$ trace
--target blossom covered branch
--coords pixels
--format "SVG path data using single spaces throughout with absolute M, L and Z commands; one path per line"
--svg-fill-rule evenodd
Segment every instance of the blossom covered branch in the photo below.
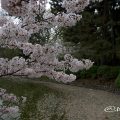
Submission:
M 43 45 L 37 44 L 33 45 L 33 44 L 28 42 L 30 38 L 34 33 L 38 33 L 40 30 L 44 30 L 43 31 L 47 28 L 51 29 L 57 26 L 58 28 L 61 27 L 67 27 L 75 25 L 77 21 L 79 21 L 82 17 L 81 15 L 77 14 L 84 10 L 85 7 L 89 4 L 89 0 L 63 0 L 62 7 L 66 8 L 66 13 L 62 12 L 55 15 L 50 12 L 50 10 L 47 10 L 46 7 L 47 1 L 45 0 L 5 0 L 1 1 L 2 8 L 7 11 L 9 15 L 20 17 L 20 19 L 19 24 L 15 24 L 13 21 L 9 20 L 5 17 L 1 16 L 0 19 L 0 27 L 1 25 L 0 34 L 0 46 L 5 47 L 14 48 L 18 48 L 23 51 L 23 54 L 30 57 L 27 60 L 23 58 L 15 57 L 10 60 L 2 58 L 0 58 L 0 76 L 9 75 L 18 75 L 32 77 L 40 77 L 44 75 L 57 80 L 57 81 L 61 81 L 65 83 L 74 81 L 76 78 L 76 76 L 72 74 L 68 75 L 64 72 L 69 69 L 72 72 L 76 72 L 79 70 L 88 69 L 94 64 L 90 60 L 86 59 L 79 60 L 74 58 L 69 54 L 64 55 L 64 60 L 60 61 L 59 61 L 58 57 L 61 52 L 58 46 L 52 45 L 52 46 L 48 44 Z

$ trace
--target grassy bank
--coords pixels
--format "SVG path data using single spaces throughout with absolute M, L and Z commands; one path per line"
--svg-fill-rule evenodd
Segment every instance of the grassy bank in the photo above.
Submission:
M 6 89 L 8 92 L 16 94 L 18 96 L 25 96 L 27 97 L 27 101 L 24 108 L 22 108 L 21 116 L 21 120 L 55 120 L 66 120 L 65 116 L 64 107 L 60 107 L 64 99 L 64 97 L 62 93 L 55 90 L 51 88 L 45 86 L 41 84 L 37 84 L 26 82 L 21 82 L 18 80 L 16 80 L 17 78 L 13 80 L 13 78 L 0 78 L 0 87 Z M 21 79 L 20 77 L 19 79 Z

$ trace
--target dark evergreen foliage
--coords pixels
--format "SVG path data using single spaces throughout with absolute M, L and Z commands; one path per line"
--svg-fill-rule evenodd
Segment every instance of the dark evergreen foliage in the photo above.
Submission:
M 93 3 L 91 2 L 89 6 L 84 10 L 82 14 L 83 16 L 82 20 L 76 24 L 76 26 L 62 30 L 62 35 L 64 43 L 65 42 L 71 42 L 75 44 L 76 44 L 76 49 L 78 48 L 77 52 L 76 52 L 75 56 L 79 58 L 89 58 L 95 61 L 95 64 L 100 65 L 120 65 L 120 8 L 117 7 L 120 5 L 120 0 L 103 0 L 103 2 L 97 2 Z M 60 4 L 60 0 L 52 0 L 51 4 L 52 6 L 53 11 L 58 11 L 56 12 L 63 10 L 59 4 Z

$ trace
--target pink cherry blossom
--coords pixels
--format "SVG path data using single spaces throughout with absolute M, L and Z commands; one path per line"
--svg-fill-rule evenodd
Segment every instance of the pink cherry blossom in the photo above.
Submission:
M 65 73 L 65 70 L 69 70 L 68 69 L 72 72 L 77 72 L 78 70 L 89 69 L 93 64 L 93 63 L 90 59 L 84 60 L 79 60 L 74 58 L 69 54 L 64 55 L 64 60 L 59 61 L 58 57 L 61 52 L 58 46 L 47 44 L 44 45 L 36 44 L 29 43 L 29 40 L 32 34 L 36 33 L 40 30 L 45 31 L 45 29 L 50 29 L 56 27 L 58 28 L 63 27 L 67 27 L 75 25 L 82 17 L 83 16 L 76 13 L 83 11 L 85 7 L 89 4 L 89 0 L 63 0 L 62 5 L 66 10 L 67 11 L 66 13 L 62 12 L 57 14 L 57 15 L 52 14 L 51 11 L 46 9 L 47 0 L 28 0 L 27 2 L 24 0 L 2 0 L 1 5 L 3 9 L 7 11 L 10 15 L 14 16 L 18 16 L 21 18 L 19 22 L 19 24 L 15 24 L 11 19 L 3 22 L 2 18 L 1 20 L 0 18 L 0 25 L 2 26 L 0 29 L 0 46 L 2 47 L 17 48 L 23 51 L 23 55 L 28 56 L 28 59 L 20 58 L 22 57 L 17 56 L 9 60 L 5 58 L 0 58 L 0 77 L 8 75 L 13 75 L 32 77 L 40 77 L 44 75 L 49 77 L 58 81 L 61 81 L 65 83 L 74 81 L 76 78 L 76 76 L 72 74 L 69 75 Z M 38 15 L 42 19 L 36 19 Z M 16 99 L 11 95 L 10 99 Z M 6 98 L 6 96 L 3 97 Z

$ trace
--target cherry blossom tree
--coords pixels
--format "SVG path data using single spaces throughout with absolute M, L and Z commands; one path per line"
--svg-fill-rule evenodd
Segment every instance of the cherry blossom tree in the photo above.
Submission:
M 37 77 L 46 76 L 50 78 L 54 79 L 60 82 L 61 81 L 65 83 L 74 81 L 76 78 L 76 76 L 72 74 L 69 75 L 64 72 L 69 69 L 72 72 L 77 72 L 78 70 L 89 69 L 93 64 L 92 60 L 86 59 L 79 60 L 75 58 L 74 58 L 69 54 L 64 55 L 64 60 L 59 60 L 58 57 L 61 52 L 61 47 L 59 46 L 46 44 L 44 45 L 37 44 L 33 44 L 29 42 L 30 37 L 35 33 L 49 29 L 56 27 L 60 28 L 63 27 L 69 27 L 75 25 L 77 21 L 78 21 L 83 17 L 80 14 L 89 3 L 89 0 L 63 0 L 62 5 L 62 7 L 66 9 L 66 12 L 62 12 L 57 14 L 57 15 L 52 14 L 50 10 L 46 9 L 47 1 L 48 0 L 1 0 L 1 6 L 10 16 L 14 16 L 19 18 L 19 23 L 17 24 L 6 16 L 0 16 L 0 46 L 3 47 L 7 47 L 11 49 L 17 48 L 23 51 L 23 54 L 28 57 L 27 59 L 23 58 L 21 58 L 18 56 L 15 57 L 10 60 L 6 58 L 0 58 L 0 77 L 7 76 L 7 75 L 18 76 Z

